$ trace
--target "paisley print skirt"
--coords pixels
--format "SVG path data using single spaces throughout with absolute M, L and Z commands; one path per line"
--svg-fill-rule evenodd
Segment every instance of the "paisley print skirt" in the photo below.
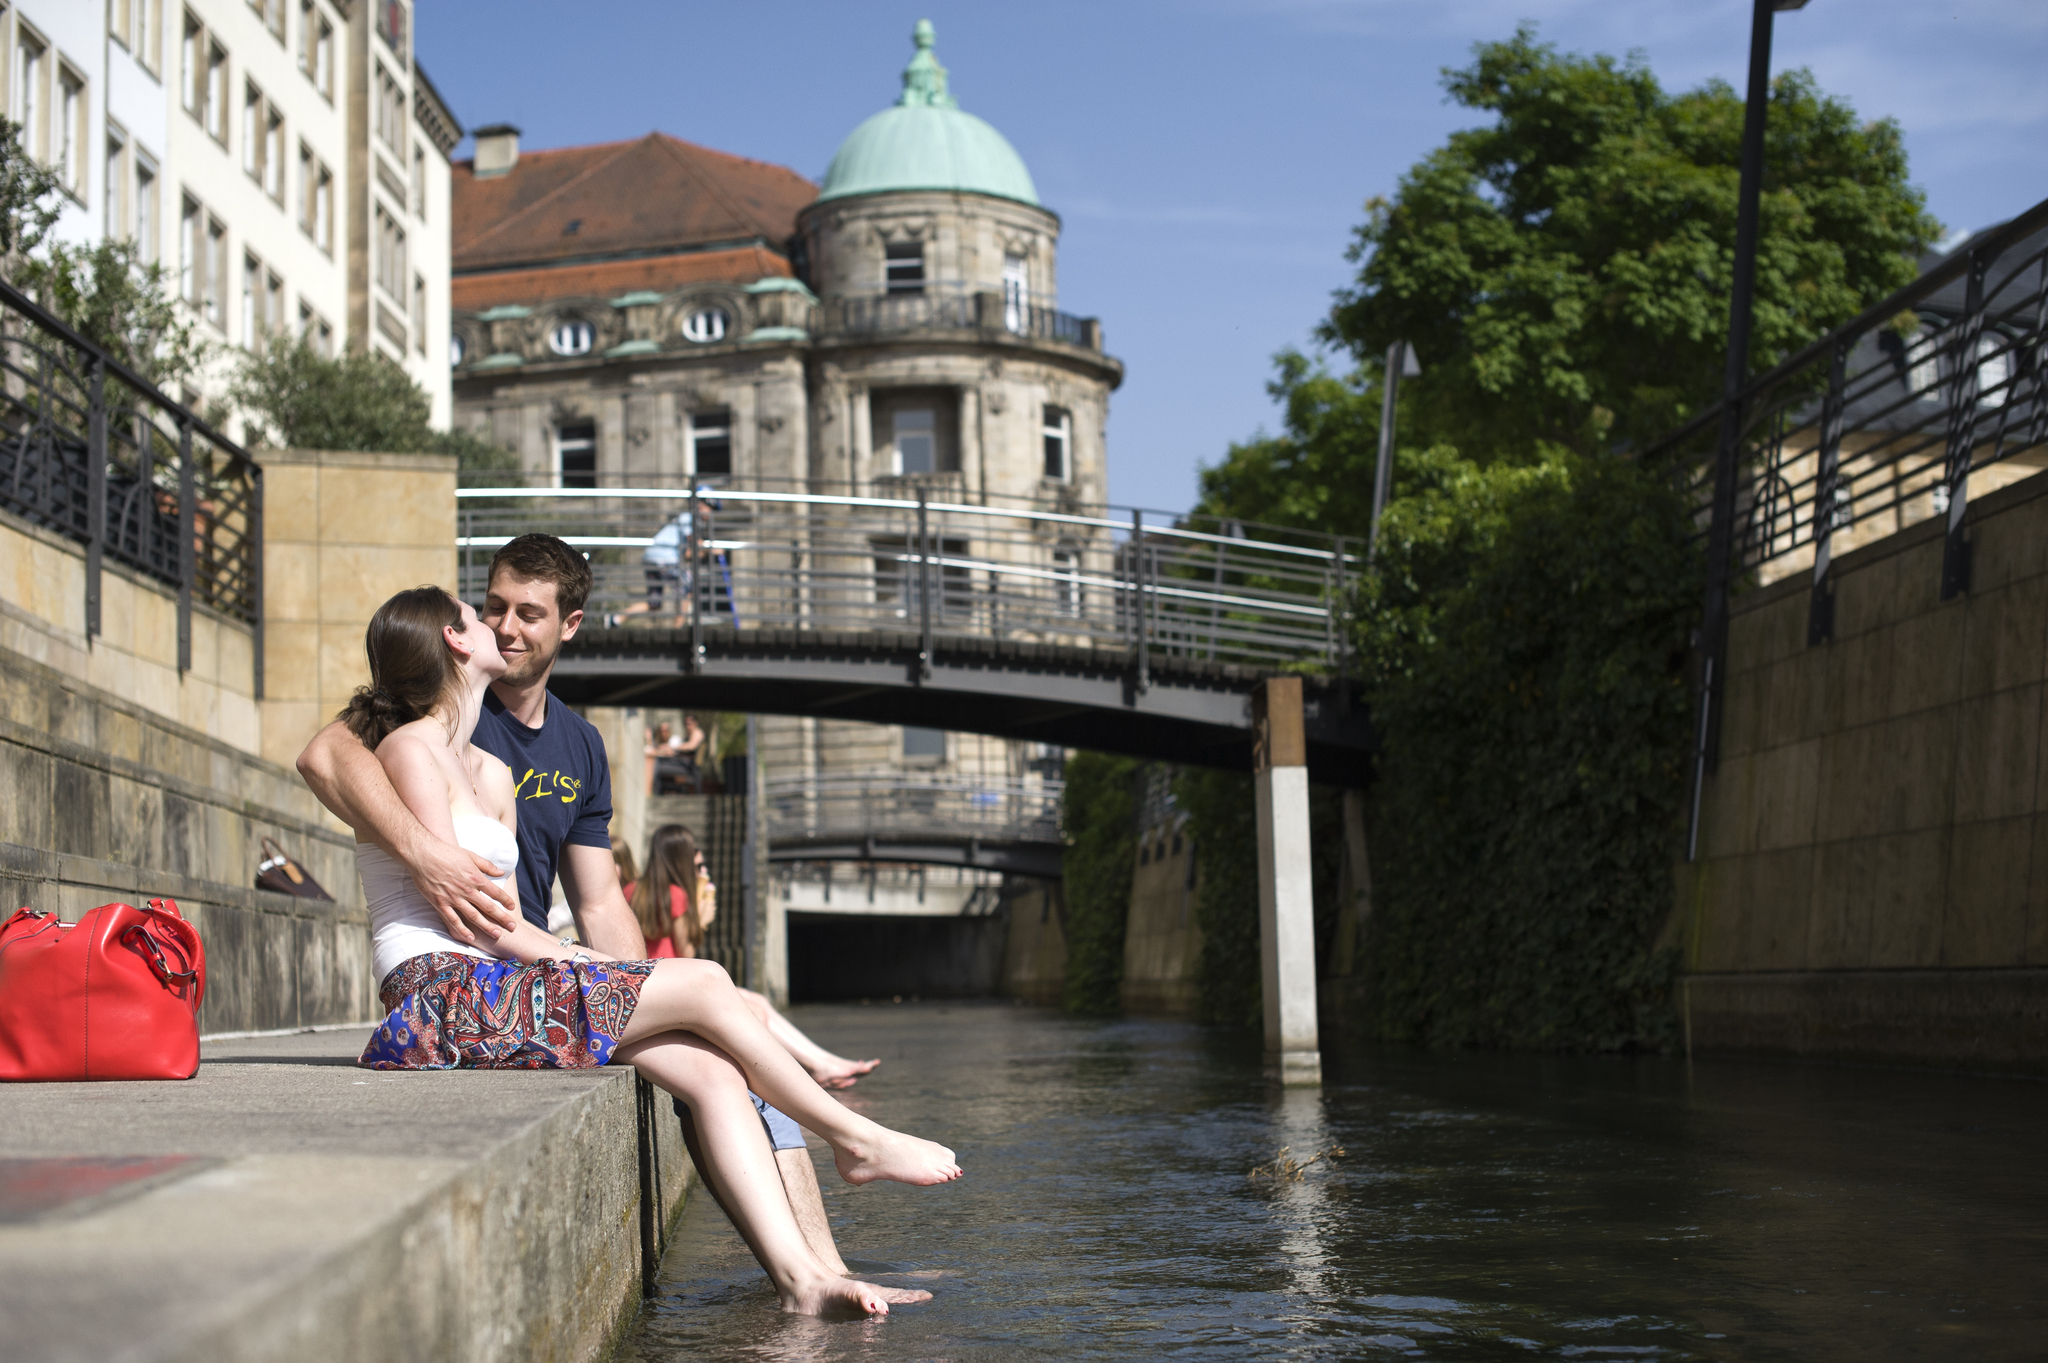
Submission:
M 609 1062 L 635 1009 L 653 961 L 519 963 L 439 951 L 410 958 L 392 971 L 381 983 L 380 1000 L 388 1012 L 358 1061 L 363 1066 L 379 1070 L 472 1068 L 517 1069 L 597 1067 Z

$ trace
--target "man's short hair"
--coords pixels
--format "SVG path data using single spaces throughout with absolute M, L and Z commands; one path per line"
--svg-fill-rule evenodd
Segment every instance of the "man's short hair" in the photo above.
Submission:
M 494 581 L 500 571 L 509 571 L 523 580 L 552 582 L 556 587 L 559 612 L 564 619 L 583 609 L 593 585 L 593 575 L 587 560 L 558 537 L 543 533 L 529 533 L 514 538 L 499 549 L 492 560 L 487 581 Z

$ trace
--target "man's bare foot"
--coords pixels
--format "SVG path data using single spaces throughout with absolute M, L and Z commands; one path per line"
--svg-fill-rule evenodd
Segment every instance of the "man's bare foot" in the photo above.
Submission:
M 860 1076 L 868 1074 L 882 1062 L 878 1059 L 855 1061 L 833 1056 L 807 1068 L 812 1078 L 822 1087 L 828 1089 L 844 1089 L 852 1086 Z
M 870 1315 L 887 1315 L 892 1304 L 913 1304 L 931 1299 L 932 1293 L 920 1289 L 890 1288 L 842 1277 L 825 1277 L 780 1294 L 783 1310 L 792 1314 L 831 1315 L 854 1313 Z
M 870 1141 L 834 1147 L 835 1164 L 844 1181 L 857 1185 L 880 1180 L 894 1181 L 917 1186 L 929 1186 L 954 1180 L 963 1174 L 952 1150 L 936 1143 L 878 1127 L 879 1136 Z

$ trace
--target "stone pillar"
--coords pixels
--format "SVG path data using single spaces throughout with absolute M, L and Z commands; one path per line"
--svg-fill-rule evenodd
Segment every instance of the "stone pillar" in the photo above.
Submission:
M 1268 1064 L 1289 1086 L 1321 1084 L 1307 778 L 1301 678 L 1279 677 L 1265 681 L 1253 695 L 1254 742 L 1264 1028 Z
M 763 784 L 766 771 L 761 752 L 761 726 L 759 716 L 747 716 L 748 738 L 746 812 L 746 852 L 743 872 L 747 934 L 750 946 L 748 965 L 751 986 L 779 1009 L 789 1005 L 786 912 L 780 897 L 772 893 L 772 881 L 769 871 L 769 845 Z

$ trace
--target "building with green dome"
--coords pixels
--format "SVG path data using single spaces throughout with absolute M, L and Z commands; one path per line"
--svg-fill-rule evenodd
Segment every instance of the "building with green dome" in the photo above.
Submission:
M 848 132 L 818 184 L 788 169 L 655 133 L 616 143 L 532 152 L 508 124 L 478 130 L 475 157 L 452 167 L 453 333 L 449 341 L 457 424 L 510 451 L 525 478 L 572 488 L 733 486 L 1081 510 L 1107 499 L 1105 421 L 1123 366 L 1105 351 L 1101 322 L 1065 308 L 1058 281 L 1059 216 L 1040 200 L 1027 164 L 999 130 L 959 105 L 929 22 L 919 21 L 894 101 Z M 772 777 L 898 773 L 1011 779 L 1057 767 L 1057 757 L 1006 740 L 813 718 L 762 718 L 763 758 Z M 1111 572 L 1109 540 L 1080 524 L 1068 535 L 1002 537 L 1051 583 Z M 818 566 L 852 581 L 882 571 L 901 549 L 879 544 L 873 554 Z M 919 880 L 925 911 L 957 912 L 944 892 Z M 629 602 L 605 598 L 606 566 L 590 610 L 623 613 Z

